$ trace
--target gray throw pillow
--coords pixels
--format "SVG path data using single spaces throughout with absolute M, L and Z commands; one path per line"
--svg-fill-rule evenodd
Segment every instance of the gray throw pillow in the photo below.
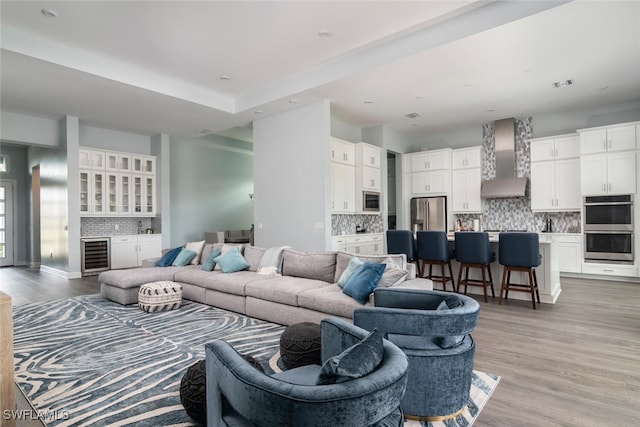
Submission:
M 348 348 L 341 353 L 325 361 L 321 368 L 316 384 L 321 385 L 333 384 L 348 381 L 365 376 L 374 371 L 382 361 L 383 357 L 383 346 L 382 335 L 376 328 L 366 337 L 358 343 Z

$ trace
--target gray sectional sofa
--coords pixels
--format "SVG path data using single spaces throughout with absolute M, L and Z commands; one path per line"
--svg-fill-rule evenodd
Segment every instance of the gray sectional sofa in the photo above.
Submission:
M 302 252 L 288 247 L 282 251 L 281 276 L 264 275 L 257 272 L 266 249 L 242 244 L 239 249 L 249 265 L 249 269 L 232 273 L 203 270 L 200 264 L 183 266 L 157 267 L 154 260 L 147 260 L 143 267 L 123 270 L 112 270 L 101 273 L 98 278 L 103 296 L 122 305 L 138 303 L 138 290 L 142 284 L 165 280 L 180 283 L 183 291 L 183 298 L 273 322 L 285 325 L 306 321 L 318 322 L 329 315 L 351 321 L 354 308 L 373 305 L 373 296 L 364 304 L 345 294 L 336 283 L 354 256 L 364 261 L 379 263 L 393 261 L 396 266 L 392 275 L 382 277 L 385 286 L 433 290 L 433 283 L 429 280 L 415 277 L 415 265 L 407 263 L 405 255 L 357 255 L 344 252 L 327 251 L 323 252 Z M 220 243 L 204 245 L 200 259 L 204 260 Z M 397 281 L 398 269 L 407 271 L 406 277 Z

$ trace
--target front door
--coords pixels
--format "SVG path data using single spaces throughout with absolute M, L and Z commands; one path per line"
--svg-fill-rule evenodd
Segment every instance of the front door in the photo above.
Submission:
M 14 265 L 14 257 L 13 232 L 14 228 L 13 221 L 13 183 L 6 181 L 0 181 L 0 266 L 9 266 Z

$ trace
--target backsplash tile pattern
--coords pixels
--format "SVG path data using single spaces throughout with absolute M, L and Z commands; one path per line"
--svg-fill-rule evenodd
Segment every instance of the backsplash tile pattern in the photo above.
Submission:
M 156 218 L 114 217 L 81 217 L 81 237 L 96 237 L 120 235 L 131 235 L 143 232 L 148 228 L 154 229 L 154 234 L 161 233 L 160 221 Z M 115 229 L 117 224 L 118 230 Z
M 332 236 L 347 234 L 355 234 L 356 230 L 356 226 L 360 225 L 363 228 L 372 233 L 380 233 L 384 232 L 383 219 L 381 215 L 335 214 L 331 214 L 332 230 Z
M 474 219 L 480 219 L 483 230 L 514 230 L 541 231 L 545 229 L 546 219 L 551 218 L 553 225 L 552 232 L 579 233 L 581 228 L 581 217 L 579 212 L 535 213 L 531 211 L 530 200 L 530 182 L 527 182 L 527 197 L 521 198 L 489 199 L 483 200 L 483 214 L 455 215 L 455 220 L 460 219 L 466 228 L 471 228 Z M 530 177 L 530 140 L 533 136 L 533 122 L 532 118 L 515 119 L 516 175 L 519 177 Z M 496 174 L 495 157 L 495 138 L 494 123 L 483 125 L 483 148 L 482 153 L 483 173 L 482 180 L 494 179 Z

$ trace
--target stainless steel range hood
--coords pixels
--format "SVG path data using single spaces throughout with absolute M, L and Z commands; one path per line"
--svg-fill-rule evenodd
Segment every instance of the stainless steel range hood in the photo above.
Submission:
M 495 121 L 495 146 L 496 178 L 492 180 L 483 181 L 481 188 L 481 198 L 507 198 L 524 197 L 526 189 L 527 179 L 516 177 L 515 133 L 514 118 Z

